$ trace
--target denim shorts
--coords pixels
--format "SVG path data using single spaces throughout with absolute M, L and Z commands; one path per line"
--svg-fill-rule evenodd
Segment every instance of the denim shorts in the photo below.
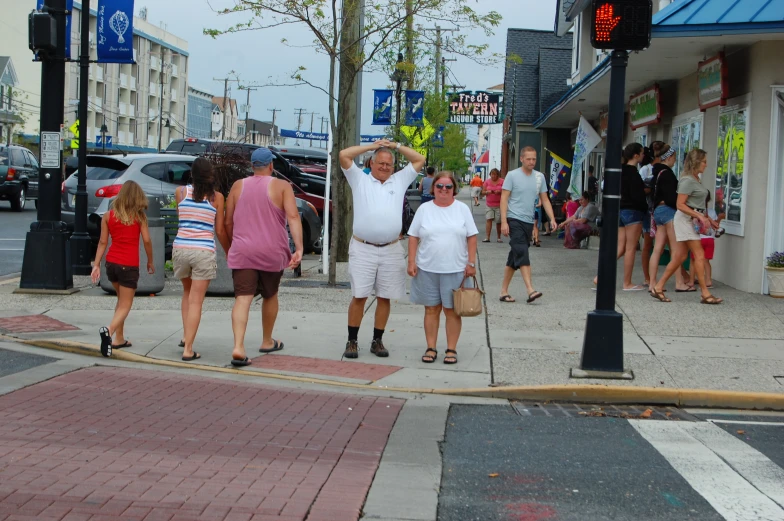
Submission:
M 620 212 L 619 226 L 621 227 L 644 223 L 643 222 L 645 218 L 645 213 L 637 210 L 625 209 L 621 209 Z
M 643 233 L 647 235 L 650 231 L 651 225 L 651 217 L 652 213 L 649 208 L 644 214 L 643 223 L 642 221 L 643 229 Z
M 658 227 L 666 224 L 672 221 L 675 215 L 676 210 L 666 205 L 661 205 L 655 208 L 654 215 L 654 220 Z

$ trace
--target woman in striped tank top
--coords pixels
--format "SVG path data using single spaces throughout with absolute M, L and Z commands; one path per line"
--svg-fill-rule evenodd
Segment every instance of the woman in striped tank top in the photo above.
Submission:
M 179 227 L 177 235 L 173 243 L 172 257 L 175 277 L 179 278 L 184 286 L 181 307 L 184 337 L 179 346 L 184 348 L 182 361 L 198 360 L 201 356 L 193 350 L 193 344 L 199 326 L 204 298 L 211 280 L 216 277 L 217 269 L 215 243 L 214 239 L 216 235 L 224 250 L 228 253 L 229 245 L 224 226 L 224 196 L 214 190 L 214 180 L 212 164 L 206 159 L 200 157 L 193 162 L 191 173 L 192 184 L 176 189 L 176 199 L 178 207 Z

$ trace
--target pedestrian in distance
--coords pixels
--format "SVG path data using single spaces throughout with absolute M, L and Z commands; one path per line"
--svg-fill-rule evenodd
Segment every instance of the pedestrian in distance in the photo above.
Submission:
M 499 169 L 493 168 L 490 173 L 490 178 L 485 181 L 482 187 L 481 195 L 485 196 L 487 209 L 485 213 L 486 223 L 486 239 L 481 242 L 489 243 L 494 222 L 496 228 L 497 242 L 502 244 L 501 233 L 501 220 L 500 203 L 503 185 L 504 180 L 500 176 Z
M 556 229 L 556 224 L 552 207 L 546 193 L 547 187 L 544 175 L 534 169 L 537 159 L 537 152 L 533 147 L 527 146 L 522 149 L 520 159 L 522 167 L 509 172 L 504 181 L 500 205 L 501 211 L 501 230 L 503 235 L 510 237 L 510 250 L 505 268 L 500 297 L 501 302 L 511 303 L 516 301 L 509 293 L 509 286 L 516 271 L 520 271 L 528 294 L 527 303 L 531 303 L 542 296 L 541 292 L 535 290 L 532 283 L 529 246 L 533 236 L 535 203 L 537 198 L 541 200 L 550 222 L 551 229 Z
M 386 357 L 390 355 L 383 342 L 383 336 L 390 313 L 391 299 L 401 299 L 405 296 L 406 266 L 403 249 L 399 243 L 402 224 L 401 212 L 407 187 L 413 182 L 424 165 L 426 159 L 413 149 L 387 140 L 379 140 L 371 144 L 348 147 L 339 153 L 340 166 L 352 191 L 354 212 L 352 238 L 349 247 L 349 276 L 351 285 L 352 299 L 348 309 L 348 338 L 343 357 L 351 359 L 358 358 L 358 334 L 367 299 L 375 290 L 376 300 L 373 337 L 369 351 L 379 357 Z M 354 162 L 355 157 L 369 151 L 374 151 L 371 162 L 371 173 L 366 176 Z M 398 150 L 409 163 L 398 172 L 394 172 L 394 158 L 392 150 Z
M 177 204 L 179 228 L 173 243 L 172 259 L 175 277 L 181 280 L 183 287 L 181 308 L 184 336 L 179 346 L 183 347 L 182 361 L 198 360 L 201 356 L 193 350 L 193 344 L 199 327 L 205 295 L 211 281 L 216 277 L 217 271 L 215 236 L 218 238 L 225 252 L 229 252 L 229 244 L 224 225 L 224 195 L 214 190 L 214 178 L 212 165 L 207 159 L 200 157 L 194 160 L 191 169 L 191 184 L 176 188 L 175 199 Z
M 470 183 L 471 189 L 471 197 L 473 198 L 473 202 L 474 206 L 479 206 L 479 201 L 481 194 L 483 183 L 482 179 L 477 172 L 472 179 Z
M 227 264 L 232 270 L 235 298 L 231 317 L 234 340 L 231 363 L 236 368 L 251 364 L 244 345 L 250 307 L 254 296 L 261 294 L 262 300 L 261 313 L 263 337 L 259 350 L 262 354 L 283 350 L 284 343 L 273 338 L 272 334 L 278 312 L 278 289 L 285 268 L 297 268 L 301 261 L 303 252 L 302 226 L 293 191 L 289 183 L 272 177 L 274 156 L 268 148 L 262 147 L 253 151 L 251 156 L 252 176 L 236 181 L 230 191 L 226 205 L 226 220 L 225 224 L 229 245 Z M 291 254 L 286 226 L 287 221 L 295 247 L 295 252 Z M 366 176 L 358 169 L 359 175 Z
M 147 259 L 147 270 L 149 274 L 154 274 L 153 253 L 148 227 L 146 212 L 148 205 L 148 200 L 140 185 L 133 181 L 126 181 L 122 186 L 109 211 L 104 214 L 101 221 L 101 233 L 91 274 L 92 282 L 97 284 L 101 277 L 100 264 L 105 252 L 106 256 L 105 268 L 107 277 L 114 288 L 117 296 L 117 302 L 112 320 L 108 326 L 99 328 L 101 343 L 101 354 L 105 357 L 111 356 L 113 349 L 132 347 L 131 343 L 124 335 L 124 323 L 131 309 L 140 274 L 139 242 L 141 237 Z M 109 236 L 113 243 L 107 248 Z
M 590 196 L 590 202 L 596 202 L 598 191 L 598 181 L 594 174 L 594 165 L 589 165 L 588 169 L 587 190 Z
M 435 168 L 431 166 L 426 168 L 426 177 L 423 178 L 419 186 L 419 191 L 421 195 L 421 204 L 428 202 L 433 200 L 432 190 L 431 189 L 434 177 L 435 172 Z
M 653 205 L 652 201 L 653 193 L 653 171 L 654 165 L 660 161 L 660 151 L 664 143 L 661 141 L 653 141 L 650 147 L 644 147 L 643 152 L 643 158 L 639 164 L 640 168 L 638 172 L 644 183 L 646 198 L 648 205 L 645 217 L 643 221 L 643 245 L 641 251 L 642 266 L 644 277 L 644 285 L 649 286 L 653 284 L 650 282 L 649 263 L 653 247 L 653 240 L 656 228 L 652 227 L 653 221 Z
M 408 273 L 411 277 L 411 302 L 425 306 L 424 327 L 427 349 L 421 361 L 432 364 L 437 358 L 437 341 L 441 311 L 445 314 L 447 347 L 443 361 L 447 365 L 457 363 L 457 345 L 463 321 L 454 311 L 453 291 L 460 287 L 465 277 L 475 277 L 476 271 L 477 228 L 468 205 L 454 199 L 457 192 L 457 180 L 451 172 L 442 171 L 436 177 L 431 190 L 434 200 L 419 207 L 409 230 L 408 257 Z M 465 287 L 473 287 L 473 280 L 466 282 Z
M 681 266 L 691 250 L 693 256 L 696 272 L 701 291 L 701 303 L 713 305 L 721 304 L 723 300 L 712 295 L 706 283 L 705 270 L 705 254 L 699 233 L 707 233 L 708 229 L 719 230 L 719 223 L 704 213 L 709 190 L 701 184 L 701 177 L 707 165 L 707 153 L 701 149 L 695 149 L 687 153 L 677 191 L 677 210 L 673 220 L 677 243 L 676 248 L 671 254 L 671 261 L 651 293 L 653 297 L 663 302 L 672 302 L 664 294 L 663 289 L 667 281 Z

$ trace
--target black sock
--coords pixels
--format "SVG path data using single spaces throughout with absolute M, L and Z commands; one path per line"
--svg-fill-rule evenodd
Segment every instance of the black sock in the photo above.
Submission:
M 384 329 L 380 329 L 374 328 L 373 336 L 373 340 L 381 340 L 384 332 Z
M 351 341 L 357 341 L 358 339 L 358 335 L 359 327 L 349 326 L 348 327 L 348 340 Z

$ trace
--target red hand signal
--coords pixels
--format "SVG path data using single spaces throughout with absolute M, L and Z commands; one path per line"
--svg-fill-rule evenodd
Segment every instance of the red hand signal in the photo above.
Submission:
M 610 4 L 605 4 L 597 9 L 595 19 L 596 41 L 609 42 L 611 33 L 621 20 L 621 16 L 613 17 L 614 7 Z

